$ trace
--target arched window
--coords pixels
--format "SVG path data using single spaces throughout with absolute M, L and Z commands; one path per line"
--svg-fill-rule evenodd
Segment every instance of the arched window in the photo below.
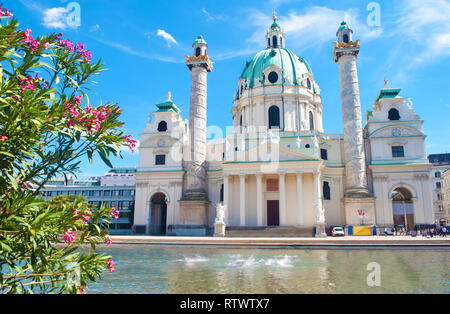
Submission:
M 273 106 L 269 108 L 269 129 L 276 128 L 280 128 L 280 111 L 278 107 L 277 106 Z
M 315 128 L 314 127 L 314 116 L 312 112 L 310 110 L 309 115 L 309 123 L 310 129 L 312 132 Z
M 276 48 L 278 47 L 278 41 L 276 36 L 273 36 L 272 40 L 273 44 L 273 47 Z
M 242 115 L 241 114 L 239 124 L 240 128 L 240 132 L 242 133 L 243 119 Z
M 270 47 L 270 38 L 266 39 L 268 40 L 268 47 Z
M 161 132 L 166 132 L 168 128 L 167 125 L 168 124 L 164 121 L 160 121 L 162 122 L 159 122 L 158 127 L 158 131 Z
M 283 47 L 282 38 L 281 36 L 280 38 L 280 47 L 282 48 Z
M 309 78 L 307 80 L 307 88 L 310 89 L 311 89 L 311 82 Z
M 323 184 L 323 199 L 326 200 L 331 200 L 331 195 L 329 183 L 326 181 L 324 181 Z
M 344 34 L 343 36 L 343 40 L 345 43 L 349 43 L 349 38 L 348 34 Z
M 201 52 L 201 48 L 199 47 L 197 47 L 195 51 L 195 55 L 198 56 L 200 56 Z
M 389 111 L 388 119 L 391 120 L 400 120 L 400 115 L 398 110 L 394 108 L 390 110 Z

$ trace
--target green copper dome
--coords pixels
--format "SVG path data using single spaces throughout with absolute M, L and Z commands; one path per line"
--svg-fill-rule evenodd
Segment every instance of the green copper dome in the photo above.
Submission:
M 250 88 L 254 88 L 255 78 L 263 78 L 264 76 L 263 71 L 271 65 L 277 66 L 283 70 L 283 83 L 287 78 L 295 84 L 299 84 L 296 77 L 301 77 L 302 74 L 313 73 L 307 63 L 303 58 L 299 57 L 289 50 L 284 48 L 269 48 L 260 52 L 249 62 L 248 62 L 240 77 L 242 79 L 247 79 Z
M 339 31 L 347 29 L 350 29 L 348 25 L 344 20 L 343 22 L 341 22 L 340 26 L 337 31 L 338 34 L 339 32 Z
M 194 40 L 193 46 L 196 44 L 205 44 L 206 46 L 206 42 L 203 38 L 202 35 L 199 35 L 195 41 Z

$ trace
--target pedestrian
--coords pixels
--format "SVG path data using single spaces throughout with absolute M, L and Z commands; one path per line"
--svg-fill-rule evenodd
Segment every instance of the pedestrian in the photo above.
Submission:
M 446 237 L 447 233 L 447 229 L 445 225 L 442 229 L 442 236 L 445 237 Z

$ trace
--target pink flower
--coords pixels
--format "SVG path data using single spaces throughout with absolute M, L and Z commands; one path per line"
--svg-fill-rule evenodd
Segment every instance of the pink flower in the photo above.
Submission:
M 9 139 L 8 138 L 7 136 L 1 136 L 0 138 L 0 142 L 3 142 Z
M 75 241 L 75 238 L 74 231 L 67 231 L 66 229 L 64 236 L 64 240 L 66 243 L 70 243 Z
M 107 261 L 107 263 L 110 273 L 113 273 L 115 271 L 114 266 L 116 265 L 113 261 L 112 259 L 111 259 Z
M 76 216 L 79 212 L 77 209 L 73 208 L 72 211 Z
M 84 286 L 82 286 L 78 288 L 78 290 L 77 294 L 86 294 L 86 290 Z
M 2 8 L 0 5 L 0 17 L 7 16 L 8 18 L 13 16 L 12 12 L 14 11 L 10 11 L 5 8 Z
M 50 43 L 46 42 L 44 44 L 45 49 L 49 49 L 50 45 Z
M 107 246 L 109 246 L 113 243 L 112 239 L 108 236 L 106 236 Z
M 124 144 L 129 147 L 132 152 L 133 153 L 134 153 L 134 149 L 137 145 L 137 141 L 132 139 L 131 135 L 126 135 L 124 139 Z
M 118 220 L 119 218 L 119 211 L 118 211 L 114 208 L 112 208 L 110 213 L 111 215 L 114 220 Z

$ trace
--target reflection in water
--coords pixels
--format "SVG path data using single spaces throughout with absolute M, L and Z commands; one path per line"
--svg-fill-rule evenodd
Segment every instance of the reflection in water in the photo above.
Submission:
M 442 250 L 300 250 L 191 248 L 155 248 L 140 246 L 124 246 L 104 250 L 114 257 L 116 264 L 116 272 L 112 274 L 104 273 L 102 281 L 90 286 L 90 293 L 267 293 L 420 293 L 424 292 L 441 293 L 449 293 L 449 253 Z M 381 264 L 381 287 L 368 287 L 365 279 L 369 273 L 366 268 L 371 261 Z

